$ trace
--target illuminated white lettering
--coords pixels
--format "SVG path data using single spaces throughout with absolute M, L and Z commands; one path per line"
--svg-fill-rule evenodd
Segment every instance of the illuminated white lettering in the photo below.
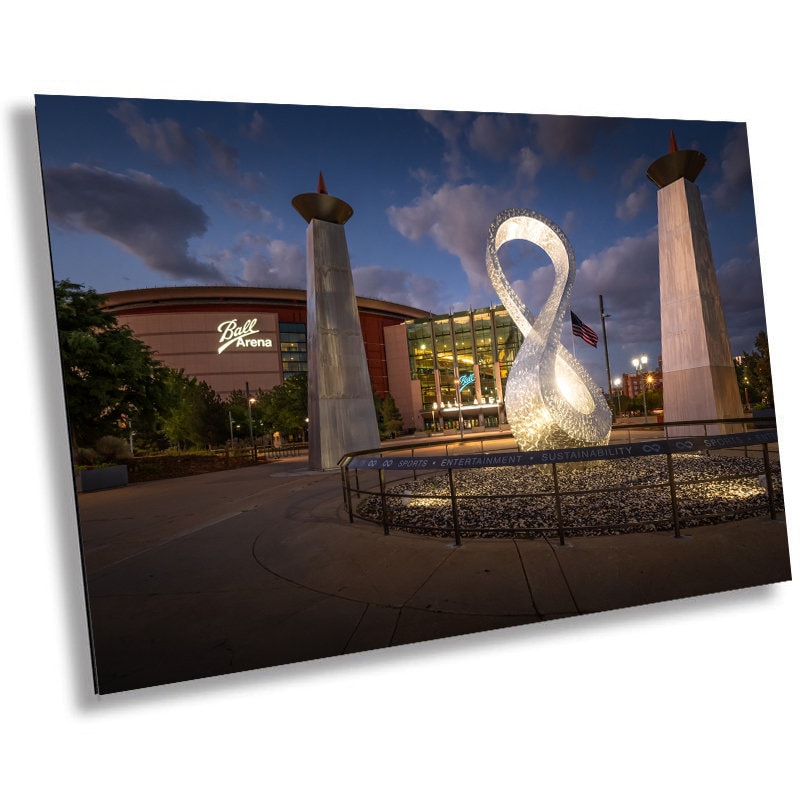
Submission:
M 220 334 L 218 353 L 219 355 L 230 346 L 235 343 L 237 347 L 261 347 L 270 348 L 274 345 L 272 339 L 251 338 L 260 332 L 257 328 L 257 317 L 244 322 L 240 327 L 237 319 L 230 320 L 220 323 L 217 329 Z
M 269 348 L 272 347 L 272 339 L 240 339 L 242 338 L 236 340 L 236 347 L 265 347 Z

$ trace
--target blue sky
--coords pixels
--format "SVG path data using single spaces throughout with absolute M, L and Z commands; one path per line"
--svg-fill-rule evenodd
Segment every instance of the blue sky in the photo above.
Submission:
M 701 149 L 709 160 L 699 178 L 733 353 L 752 350 L 756 333 L 766 328 L 746 130 L 744 123 L 313 106 L 38 95 L 36 111 L 54 273 L 102 292 L 164 285 L 221 284 L 305 288 L 305 223 L 290 204 L 293 195 L 316 190 L 320 170 L 330 193 L 347 201 L 356 211 L 345 227 L 357 293 L 440 313 L 497 303 L 485 269 L 486 234 L 494 215 L 509 207 L 531 208 L 553 219 L 572 241 L 578 268 L 570 305 L 583 321 L 601 333 L 599 295 L 604 297 L 612 378 L 630 369 L 631 358 L 645 352 L 654 364 L 660 354 L 656 189 L 644 176 L 648 164 L 667 152 L 672 129 L 681 148 Z M 512 245 L 505 247 L 505 268 L 518 293 L 536 314 L 552 287 L 552 269 L 541 250 Z M 562 337 L 602 387 L 607 385 L 604 351 L 573 340 L 567 324 Z

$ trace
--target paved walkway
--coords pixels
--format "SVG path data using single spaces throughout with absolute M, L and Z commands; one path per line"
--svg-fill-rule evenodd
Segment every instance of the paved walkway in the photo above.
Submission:
M 768 517 L 693 530 L 677 540 L 671 532 L 568 539 L 563 548 L 556 540 L 465 540 L 460 548 L 450 540 L 395 533 L 385 537 L 381 526 L 347 519 L 339 473 L 310 472 L 303 457 L 276 463 L 79 495 L 81 528 L 99 692 L 108 693 L 415 642 L 695 595 L 791 580 L 786 523 Z

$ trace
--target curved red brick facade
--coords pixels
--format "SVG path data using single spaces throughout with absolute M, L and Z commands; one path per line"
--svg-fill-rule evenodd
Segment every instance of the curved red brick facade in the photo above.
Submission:
M 303 343 L 306 318 L 306 295 L 304 290 L 224 286 L 217 287 L 197 286 L 118 291 L 106 294 L 106 308 L 153 350 L 156 357 L 167 365 L 206 382 L 224 398 L 231 392 L 249 385 L 251 391 L 268 390 L 281 383 L 286 375 L 302 370 L 302 363 L 292 364 L 294 359 L 304 360 Z M 357 302 L 369 371 L 375 391 L 383 397 L 389 390 L 384 329 L 408 319 L 426 316 L 427 312 L 413 307 L 358 297 Z

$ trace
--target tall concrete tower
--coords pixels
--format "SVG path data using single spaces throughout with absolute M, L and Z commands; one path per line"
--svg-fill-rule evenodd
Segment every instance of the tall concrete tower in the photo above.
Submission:
M 679 150 L 671 132 L 669 153 L 654 161 L 647 170 L 647 177 L 657 186 L 663 388 L 665 421 L 731 418 L 742 417 L 743 411 L 718 286 L 700 192 L 694 182 L 706 163 L 705 155 L 696 150 Z M 727 426 L 717 426 L 711 433 L 726 432 Z M 678 433 L 703 433 L 702 427 Z
M 307 257 L 307 324 L 309 435 L 309 467 L 318 470 L 335 469 L 341 457 L 348 452 L 380 447 L 380 439 L 372 389 L 358 313 L 344 225 L 353 214 L 353 209 L 345 202 L 328 194 L 320 172 L 317 192 L 297 195 L 291 203 L 308 224 L 306 235 Z

